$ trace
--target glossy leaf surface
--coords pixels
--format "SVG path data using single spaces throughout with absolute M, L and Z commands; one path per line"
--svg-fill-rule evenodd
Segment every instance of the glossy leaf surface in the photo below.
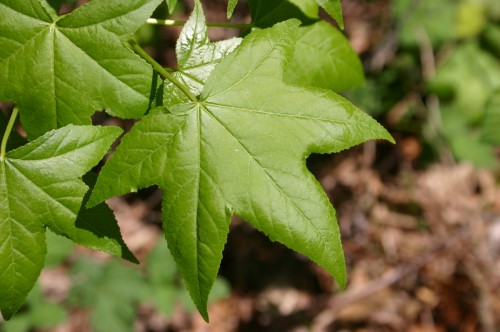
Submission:
M 206 302 L 219 267 L 228 232 L 231 215 L 238 214 L 272 239 L 308 256 L 330 272 L 342 287 L 345 283 L 345 266 L 335 212 L 322 188 L 305 166 L 306 157 L 312 152 L 325 153 L 337 152 L 370 139 L 393 139 L 378 123 L 340 96 L 327 90 L 289 86 L 282 81 L 285 63 L 292 57 L 298 30 L 297 21 L 290 21 L 265 30 L 257 30 L 248 35 L 240 45 L 217 65 L 208 79 L 197 103 L 187 102 L 164 109 L 156 109 L 137 123 L 123 139 L 115 154 L 102 170 L 88 204 L 95 204 L 109 197 L 157 184 L 163 190 L 163 221 L 167 242 L 194 301 L 203 316 L 207 319 Z
M 20 110 L 24 128 L 31 138 L 38 137 L 47 131 L 69 124 L 90 124 L 90 116 L 96 111 L 105 109 L 111 114 L 125 118 L 138 117 L 145 113 L 149 106 L 153 71 L 147 63 L 129 49 L 126 42 L 139 27 L 143 24 L 162 0 L 136 0 L 132 1 L 110 0 L 94 0 L 60 18 L 45 0 L 0 0 L 0 83 L 0 100 L 16 102 Z
M 98 249 L 117 252 L 121 251 L 122 239 L 110 239 L 81 228 L 75 223 L 85 194 L 88 188 L 80 178 L 100 160 L 120 133 L 121 129 L 114 127 L 69 126 L 50 132 L 27 144 L 6 154 L 0 161 L 0 309 L 4 318 L 9 319 L 20 306 L 33 286 L 44 264 L 46 250 L 45 233 L 45 225 L 54 232 L 67 237 L 76 242 Z

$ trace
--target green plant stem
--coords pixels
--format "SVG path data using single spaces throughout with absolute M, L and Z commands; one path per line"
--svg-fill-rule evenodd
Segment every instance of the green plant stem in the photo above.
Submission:
M 208 22 L 205 24 L 209 27 L 233 28 L 238 29 L 247 29 L 252 28 L 252 24 L 236 23 L 226 23 L 212 22 Z M 148 24 L 156 25 L 173 26 L 183 26 L 186 22 L 187 21 L 177 20 L 166 20 L 150 18 L 147 21 Z
M 197 99 L 187 87 L 179 81 L 173 76 L 163 67 L 155 60 L 135 41 L 131 40 L 130 43 L 134 51 L 138 54 L 152 66 L 154 70 L 164 77 L 165 79 L 169 81 L 182 91 L 192 102 L 197 103 L 198 101 Z
M 18 111 L 17 107 L 15 107 L 11 115 L 3 136 L 0 149 L 0 160 L 3 160 L 5 156 L 6 152 L 7 142 L 15 122 L 18 112 Z

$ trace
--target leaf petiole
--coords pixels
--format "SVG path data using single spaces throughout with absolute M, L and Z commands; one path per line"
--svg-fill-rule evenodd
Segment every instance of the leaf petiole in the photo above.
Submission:
M 252 24 L 238 23 L 231 23 L 211 22 L 206 22 L 207 27 L 233 28 L 238 29 L 248 29 L 252 28 Z M 151 18 L 147 20 L 148 25 L 149 24 L 155 25 L 172 26 L 184 26 L 186 22 L 186 21 L 179 20 L 157 19 Z
M 190 90 L 173 76 L 163 67 L 146 52 L 136 41 L 130 40 L 129 42 L 131 45 L 133 50 L 140 56 L 150 64 L 153 68 L 156 71 L 166 79 L 169 81 L 182 91 L 192 102 L 197 103 L 198 101 L 197 99 Z
M 5 156 L 6 152 L 6 150 L 7 142 L 13 127 L 18 113 L 18 109 L 16 106 L 13 110 L 3 136 L 0 149 L 0 160 L 3 160 Z

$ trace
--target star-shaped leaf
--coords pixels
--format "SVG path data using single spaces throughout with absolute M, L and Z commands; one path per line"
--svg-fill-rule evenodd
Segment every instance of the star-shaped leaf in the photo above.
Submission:
M 103 210 L 99 205 L 89 210 L 79 211 L 88 188 L 80 178 L 103 157 L 111 144 L 122 131 L 118 127 L 69 126 L 51 131 L 24 146 L 9 152 L 0 159 L 0 309 L 5 319 L 9 319 L 22 303 L 35 282 L 44 264 L 46 250 L 45 235 L 45 225 L 57 233 L 65 236 L 78 243 L 118 254 L 129 255 L 128 250 L 121 250 L 124 246 L 122 239 L 106 237 L 112 232 L 113 226 L 100 225 L 97 230 L 88 231 L 97 223 L 88 216 Z
M 189 19 L 182 30 L 176 45 L 176 51 L 178 62 L 178 70 L 172 74 L 177 79 L 186 86 L 187 86 L 194 95 L 200 94 L 207 79 L 212 71 L 222 58 L 232 51 L 241 42 L 241 38 L 233 38 L 214 43 L 210 42 L 203 12 L 201 4 L 199 0 L 195 0 L 195 8 Z M 164 105 L 171 106 L 183 102 L 189 101 L 185 94 L 168 81 L 165 81 L 164 98 Z
M 337 152 L 370 139 L 382 138 L 392 140 L 389 134 L 375 121 L 343 98 L 328 90 L 295 87 L 284 84 L 282 80 L 285 65 L 293 54 L 298 27 L 296 21 L 289 21 L 265 30 L 257 30 L 248 35 L 238 47 L 218 64 L 207 81 L 198 101 L 179 104 L 167 109 L 158 108 L 138 122 L 124 138 L 114 155 L 103 168 L 89 202 L 90 206 L 110 197 L 156 184 L 163 190 L 163 221 L 167 242 L 194 301 L 203 316 L 207 319 L 207 298 L 220 264 L 231 216 L 236 213 L 272 238 L 306 255 L 329 271 L 342 287 L 345 283 L 345 269 L 339 231 L 334 210 L 320 185 L 307 170 L 305 160 L 311 152 L 326 153 Z
M 46 0 L 0 0 L 0 83 L 0 100 L 14 101 L 19 106 L 24 127 L 30 137 L 36 137 L 49 130 L 69 124 L 90 124 L 90 116 L 96 111 L 105 109 L 111 114 L 125 118 L 139 117 L 146 112 L 150 103 L 150 95 L 153 72 L 150 66 L 128 48 L 126 42 L 132 35 L 146 20 L 162 0 L 94 0 L 64 16 L 58 18 Z

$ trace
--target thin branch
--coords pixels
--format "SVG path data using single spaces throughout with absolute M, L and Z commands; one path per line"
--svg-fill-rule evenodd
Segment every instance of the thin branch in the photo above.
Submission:
M 18 109 L 19 108 L 15 107 L 11 115 L 3 136 L 0 149 L 0 161 L 3 161 L 6 153 L 7 142 L 15 122 L 18 113 Z
M 198 101 L 197 99 L 189 89 L 188 87 L 183 84 L 173 76 L 163 67 L 146 52 L 139 44 L 132 40 L 128 43 L 130 43 L 134 51 L 150 64 L 156 72 L 157 72 L 161 75 L 167 80 L 169 81 L 182 91 L 192 102 L 197 103 Z
M 237 29 L 248 29 L 252 28 L 252 24 L 236 23 L 232 23 L 212 22 L 206 22 L 206 25 L 209 27 L 232 28 Z M 148 24 L 156 25 L 171 26 L 184 26 L 185 22 L 187 21 L 179 20 L 166 20 L 150 18 L 147 21 Z

